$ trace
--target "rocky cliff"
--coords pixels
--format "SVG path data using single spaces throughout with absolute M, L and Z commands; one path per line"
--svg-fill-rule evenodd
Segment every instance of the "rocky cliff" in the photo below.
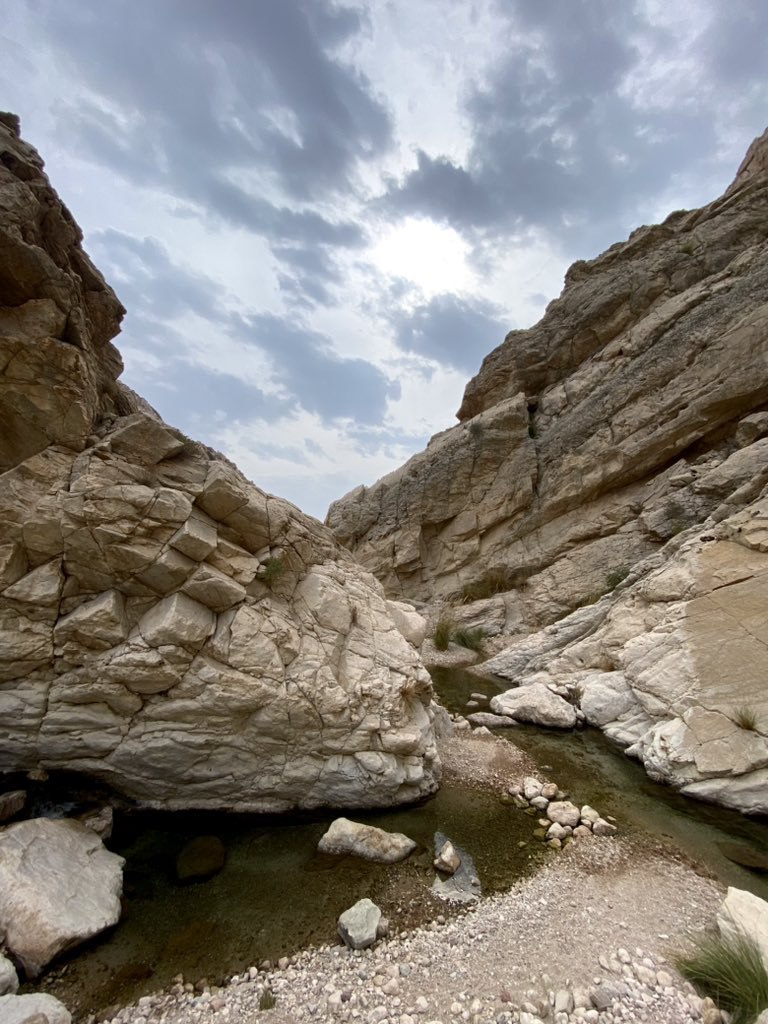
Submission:
M 271 810 L 320 806 L 376 806 L 415 799 L 435 789 L 440 771 L 433 738 L 430 681 L 415 650 L 396 627 L 380 585 L 354 562 L 322 525 L 252 485 L 228 461 L 163 423 L 150 408 L 118 381 L 122 361 L 112 343 L 124 310 L 82 249 L 80 231 L 46 179 L 38 153 L 18 138 L 18 119 L 0 114 L 0 770 L 67 769 L 95 776 L 146 805 Z
M 751 480 L 752 462 L 732 457 L 768 432 L 768 133 L 756 141 L 726 195 L 700 210 L 672 213 L 662 225 L 643 227 L 596 259 L 571 266 L 562 295 L 550 304 L 543 319 L 528 331 L 514 331 L 486 358 L 478 375 L 468 384 L 456 426 L 434 437 L 425 451 L 369 489 L 360 487 L 330 507 L 327 521 L 338 538 L 381 579 L 390 593 L 418 599 L 507 593 L 494 607 L 497 627 L 512 632 L 551 622 L 604 592 L 631 565 L 662 547 L 674 534 L 703 519 L 732 492 Z
M 754 142 L 724 197 L 699 210 L 672 213 L 661 226 L 643 227 L 595 260 L 570 267 L 563 292 L 534 328 L 511 333 L 467 386 L 457 425 L 432 439 L 427 449 L 370 489 L 359 488 L 331 507 L 327 522 L 394 595 L 454 599 L 456 618 L 498 634 L 509 646 L 479 669 L 534 689 L 495 700 L 494 711 L 559 701 L 563 724 L 574 721 L 574 706 L 642 761 L 650 774 L 691 794 L 749 812 L 768 813 L 768 251 L 768 131 Z

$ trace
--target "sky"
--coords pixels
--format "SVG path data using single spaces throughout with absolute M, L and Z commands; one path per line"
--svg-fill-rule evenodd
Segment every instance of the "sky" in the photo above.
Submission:
M 0 106 L 21 115 L 23 136 L 40 150 L 54 185 L 84 231 L 86 249 L 129 310 L 117 343 L 126 365 L 123 380 L 151 402 L 168 422 L 225 453 L 257 484 L 322 519 L 331 500 L 398 467 L 434 433 L 453 425 L 465 383 L 509 330 L 534 324 L 561 289 L 565 270 L 575 259 L 592 258 L 640 225 L 712 200 L 731 181 L 749 143 L 768 125 L 768 4 L 744 0 L 240 0 L 7 0 L 0 32 Z

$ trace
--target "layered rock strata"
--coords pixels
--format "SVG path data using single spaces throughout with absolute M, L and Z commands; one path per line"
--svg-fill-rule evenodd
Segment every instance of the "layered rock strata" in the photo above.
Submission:
M 0 770 L 67 769 L 97 777 L 144 804 L 166 808 L 203 807 L 278 811 L 295 807 L 383 805 L 415 799 L 435 789 L 439 775 L 432 724 L 431 683 L 414 648 L 397 629 L 379 584 L 339 547 L 328 530 L 287 503 L 256 488 L 227 460 L 163 423 L 147 405 L 117 380 L 123 366 L 113 343 L 124 309 L 81 248 L 80 231 L 46 179 L 38 153 L 19 139 L 17 118 L 0 115 Z
M 613 587 L 632 566 L 686 528 L 705 519 L 728 496 L 753 482 L 754 452 L 739 456 L 768 432 L 768 132 L 756 141 L 726 195 L 700 210 L 673 212 L 663 224 L 641 228 L 594 260 L 577 262 L 569 269 L 562 295 L 550 304 L 543 319 L 528 331 L 514 331 L 486 358 L 478 375 L 468 384 L 456 426 L 434 437 L 425 451 L 370 488 L 359 488 L 331 506 L 327 520 L 337 537 L 382 580 L 391 596 L 425 600 L 437 597 L 491 598 L 481 617 L 498 632 L 520 632 L 551 622 Z
M 484 664 L 481 670 L 510 680 L 516 686 L 501 700 L 518 698 L 529 689 L 566 691 L 590 724 L 599 727 L 641 761 L 652 778 L 673 785 L 687 795 L 717 802 L 748 813 L 768 813 L 768 512 L 768 486 L 758 498 L 736 512 L 733 503 L 724 503 L 703 526 L 687 531 L 636 568 L 617 592 L 514 644 Z M 752 446 L 756 480 L 759 466 L 766 467 L 762 441 Z

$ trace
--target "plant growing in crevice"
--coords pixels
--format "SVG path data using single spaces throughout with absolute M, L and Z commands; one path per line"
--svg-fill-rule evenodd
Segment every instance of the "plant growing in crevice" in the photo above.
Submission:
M 757 944 L 745 936 L 728 937 L 712 934 L 697 937 L 691 952 L 677 954 L 674 958 L 675 966 L 699 991 L 711 997 L 721 1010 L 726 1010 L 731 1016 L 732 1024 L 752 1024 L 763 1009 L 768 1008 L 768 973 Z
M 483 437 L 484 431 L 484 427 L 482 423 L 478 421 L 472 421 L 468 427 L 468 431 L 470 438 L 474 441 L 478 441 Z
M 758 722 L 756 709 L 750 705 L 742 705 L 734 709 L 733 716 L 734 723 L 741 729 L 754 732 L 758 731 Z
M 485 632 L 482 627 L 476 627 L 458 626 L 451 615 L 442 612 L 436 623 L 433 634 L 433 641 L 435 648 L 439 651 L 446 651 L 452 642 L 469 650 L 479 651 L 485 638 Z
M 259 579 L 268 586 L 272 586 L 276 582 L 285 574 L 286 566 L 284 558 L 281 556 L 267 558 L 262 563 Z
M 607 592 L 609 592 L 616 588 L 619 584 L 625 580 L 629 574 L 630 570 L 628 566 L 621 566 L 609 573 L 606 578 L 606 584 Z

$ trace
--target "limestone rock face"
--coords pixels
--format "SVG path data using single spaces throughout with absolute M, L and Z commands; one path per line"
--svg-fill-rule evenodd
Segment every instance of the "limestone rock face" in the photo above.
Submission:
M 663 224 L 644 227 L 594 260 L 577 262 L 567 273 L 564 291 L 532 329 L 512 332 L 485 360 L 479 373 L 467 386 L 457 425 L 433 437 L 426 450 L 370 488 L 359 488 L 332 505 L 326 519 L 338 538 L 384 583 L 390 598 L 429 599 L 454 595 L 495 600 L 494 632 L 518 634 L 549 623 L 620 584 L 630 568 L 690 525 L 702 521 L 740 488 L 760 487 L 768 475 L 768 303 L 768 133 L 757 140 L 727 194 L 702 209 L 671 214 Z
M 80 247 L 80 232 L 50 186 L 37 153 L 18 138 L 12 117 L 0 118 L 0 690 L 0 770 L 67 769 L 97 777 L 147 806 L 279 811 L 297 807 L 386 805 L 416 799 L 436 789 L 439 773 L 432 722 L 431 683 L 418 655 L 396 626 L 379 584 L 353 561 L 322 525 L 253 485 L 227 460 L 163 423 L 145 403 L 117 381 L 121 362 L 110 342 L 118 330 L 123 308 Z
M 483 671 L 508 679 L 517 686 L 508 693 L 518 696 L 547 683 L 571 689 L 590 723 L 598 726 L 643 762 L 650 775 L 696 797 L 717 802 L 750 813 L 768 813 L 768 637 L 765 612 L 768 601 L 768 489 L 739 511 L 727 516 L 728 504 L 700 527 L 680 535 L 636 569 L 637 581 L 615 594 L 509 647 L 483 665 Z
M 34 977 L 58 954 L 92 937 L 117 922 L 120 915 L 123 858 L 106 850 L 94 832 L 71 820 L 31 819 L 0 829 L 0 934 L 11 953 L 20 961 L 28 975 Z

